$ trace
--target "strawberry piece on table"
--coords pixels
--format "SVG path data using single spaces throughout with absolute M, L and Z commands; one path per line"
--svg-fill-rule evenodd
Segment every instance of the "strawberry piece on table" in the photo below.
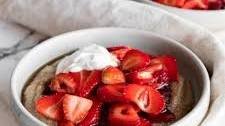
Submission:
M 116 103 L 118 104 L 114 104 L 110 107 L 108 119 L 109 126 L 136 126 L 136 125 L 140 120 L 140 116 L 139 118 L 138 112 L 139 110 L 132 105 L 130 104 Z
M 102 73 L 102 82 L 105 84 L 118 84 L 123 83 L 125 82 L 125 78 L 123 72 L 119 69 L 115 67 L 109 67 L 105 69 L 104 69 Z
M 163 96 L 154 88 L 150 86 L 134 84 L 130 84 L 124 89 L 124 93 L 125 97 L 131 101 L 132 101 L 138 105 L 141 110 L 147 113 L 156 114 L 158 114 L 162 112 L 163 109 L 164 111 L 165 105 L 165 101 Z
M 170 81 L 177 81 L 178 79 L 178 70 L 176 60 L 174 57 L 170 56 L 162 56 L 152 59 L 150 65 L 162 64 L 164 68 L 163 67 L 163 71 L 167 72 L 169 77 Z
M 67 93 L 74 94 L 79 83 L 74 80 L 74 75 L 76 74 L 80 75 L 77 73 L 73 73 L 75 74 L 69 73 L 61 73 L 57 75 L 56 75 L 54 79 L 51 82 L 49 86 L 51 90 L 58 92 L 62 92 Z
M 48 96 L 43 96 L 38 99 L 37 100 L 35 104 L 35 108 L 37 112 L 44 116 L 53 120 L 61 120 L 62 118 L 63 113 L 62 108 L 62 100 L 64 96 L 64 94 L 62 93 L 58 93 Z
M 126 46 L 116 46 L 118 47 L 113 47 L 107 48 L 110 53 L 117 57 L 117 59 L 122 60 L 123 60 L 124 57 L 129 50 L 130 50 L 132 49 Z
M 123 90 L 124 92 L 125 85 L 104 85 L 106 86 L 101 86 L 103 87 L 98 88 L 97 92 L 97 96 L 101 101 L 106 102 L 125 102 L 126 100 L 123 95 Z
M 208 9 L 208 0 L 189 0 L 186 2 L 185 3 L 182 8 L 187 9 Z
M 64 118 L 69 121 L 73 122 L 74 124 L 78 124 L 80 122 L 85 118 L 92 106 L 93 102 L 91 100 L 84 98 L 72 95 L 70 95 L 66 94 L 64 97 L 63 102 L 63 106 Z
M 65 120 L 63 121 L 58 122 L 57 126 L 74 126 L 74 124 L 70 121 Z
M 128 51 L 125 56 L 121 63 L 122 70 L 129 71 L 136 70 L 147 66 L 150 62 L 150 56 L 147 54 L 138 50 L 133 49 L 129 51 Z
M 79 74 L 81 74 L 80 76 L 81 80 L 80 78 L 80 84 L 76 94 L 77 95 L 81 97 L 88 97 L 93 89 L 101 82 L 101 71 L 100 71 L 94 70 L 96 71 L 83 71 Z
M 131 72 L 126 75 L 128 82 L 133 83 L 142 84 L 152 82 L 156 81 L 155 80 L 154 78 L 156 78 L 152 75 L 158 71 L 162 70 L 163 69 L 163 65 L 161 64 L 154 64 L 156 65 L 152 65 L 142 69 L 132 72 Z
M 103 103 L 96 99 L 94 99 L 93 102 L 93 104 L 90 110 L 89 111 L 88 115 L 86 116 L 84 120 L 79 123 L 79 126 L 98 126 L 99 124 L 100 119 L 101 115 L 102 107 L 103 107 Z

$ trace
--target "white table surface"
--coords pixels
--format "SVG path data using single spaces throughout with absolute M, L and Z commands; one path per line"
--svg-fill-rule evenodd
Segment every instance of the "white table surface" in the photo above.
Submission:
M 21 26 L 0 20 L 0 125 L 9 126 L 19 126 L 19 124 L 11 111 L 10 104 L 11 103 L 10 96 L 10 78 L 14 68 L 23 55 L 27 53 L 31 48 L 40 42 L 48 38 L 48 37 L 45 36 L 33 31 L 27 29 Z M 225 32 L 217 32 L 216 35 L 219 38 L 224 42 L 225 42 Z

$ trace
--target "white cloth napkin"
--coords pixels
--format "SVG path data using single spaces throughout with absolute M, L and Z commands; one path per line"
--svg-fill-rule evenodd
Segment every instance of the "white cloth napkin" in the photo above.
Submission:
M 146 5 L 126 0 L 53 0 L 0 0 L 0 17 L 16 22 L 45 34 L 53 36 L 61 33 L 80 29 L 96 27 L 124 27 L 141 29 L 154 32 L 164 36 L 166 36 L 176 40 L 186 46 L 198 55 L 212 74 L 211 81 L 211 104 L 208 113 L 203 121 L 202 126 L 220 126 L 225 124 L 225 119 L 224 121 L 225 113 L 225 66 L 224 68 L 225 60 L 225 48 L 221 41 L 217 40 L 212 34 L 202 27 L 186 21 L 159 9 Z

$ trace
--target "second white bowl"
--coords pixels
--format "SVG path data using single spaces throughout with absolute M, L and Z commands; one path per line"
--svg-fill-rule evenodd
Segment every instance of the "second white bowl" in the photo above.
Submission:
M 215 31 L 224 30 L 225 28 L 225 9 L 223 10 L 197 10 L 185 9 L 169 6 L 158 3 L 151 0 L 136 0 L 138 1 L 146 3 L 150 5 L 152 5 L 163 9 L 169 12 L 179 16 L 187 20 L 191 21 L 200 25 L 204 27 L 210 29 L 208 30 Z

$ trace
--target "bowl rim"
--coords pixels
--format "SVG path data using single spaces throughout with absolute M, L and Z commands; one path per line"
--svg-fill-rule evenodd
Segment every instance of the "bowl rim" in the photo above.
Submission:
M 156 2 L 152 0 L 140 0 L 147 3 L 152 4 L 158 7 L 166 8 L 167 9 L 179 11 L 191 13 L 208 14 L 225 13 L 225 9 L 213 10 L 204 10 L 190 9 L 179 8 L 177 7 L 167 5 Z
M 207 104 L 207 105 L 207 109 L 209 105 L 210 91 L 210 81 L 206 67 L 204 65 L 197 55 L 195 54 L 189 49 L 180 43 L 174 40 L 164 36 L 160 36 L 160 35 L 149 31 L 139 30 L 140 29 L 126 28 L 107 27 L 104 27 L 100 28 L 95 28 L 85 29 L 64 33 L 48 39 L 39 44 L 33 48 L 19 61 L 14 70 L 11 77 L 11 84 L 10 82 L 11 93 L 12 99 L 14 103 L 26 117 L 37 123 L 39 125 L 46 125 L 45 123 L 41 121 L 29 112 L 23 105 L 20 98 L 22 96 L 17 96 L 16 90 L 17 90 L 14 85 L 16 85 L 16 81 L 17 76 L 16 76 L 20 67 L 25 61 L 29 59 L 29 57 L 33 55 L 33 52 L 42 48 L 46 48 L 49 45 L 54 42 L 55 39 L 62 38 L 66 39 L 69 36 L 76 34 L 88 32 L 105 31 L 103 32 L 112 31 L 133 32 L 138 32 L 142 34 L 148 34 L 160 39 L 166 40 L 167 41 L 178 46 L 184 50 L 192 56 L 197 62 L 201 68 L 203 75 L 204 82 L 202 92 L 200 98 L 190 112 L 185 115 L 185 116 L 173 123 L 171 124 L 174 125 L 181 125 L 183 121 L 189 117 L 195 112 L 195 114 L 198 109 L 200 109 L 203 104 Z M 207 101 L 207 103 L 206 102 L 202 101 Z

